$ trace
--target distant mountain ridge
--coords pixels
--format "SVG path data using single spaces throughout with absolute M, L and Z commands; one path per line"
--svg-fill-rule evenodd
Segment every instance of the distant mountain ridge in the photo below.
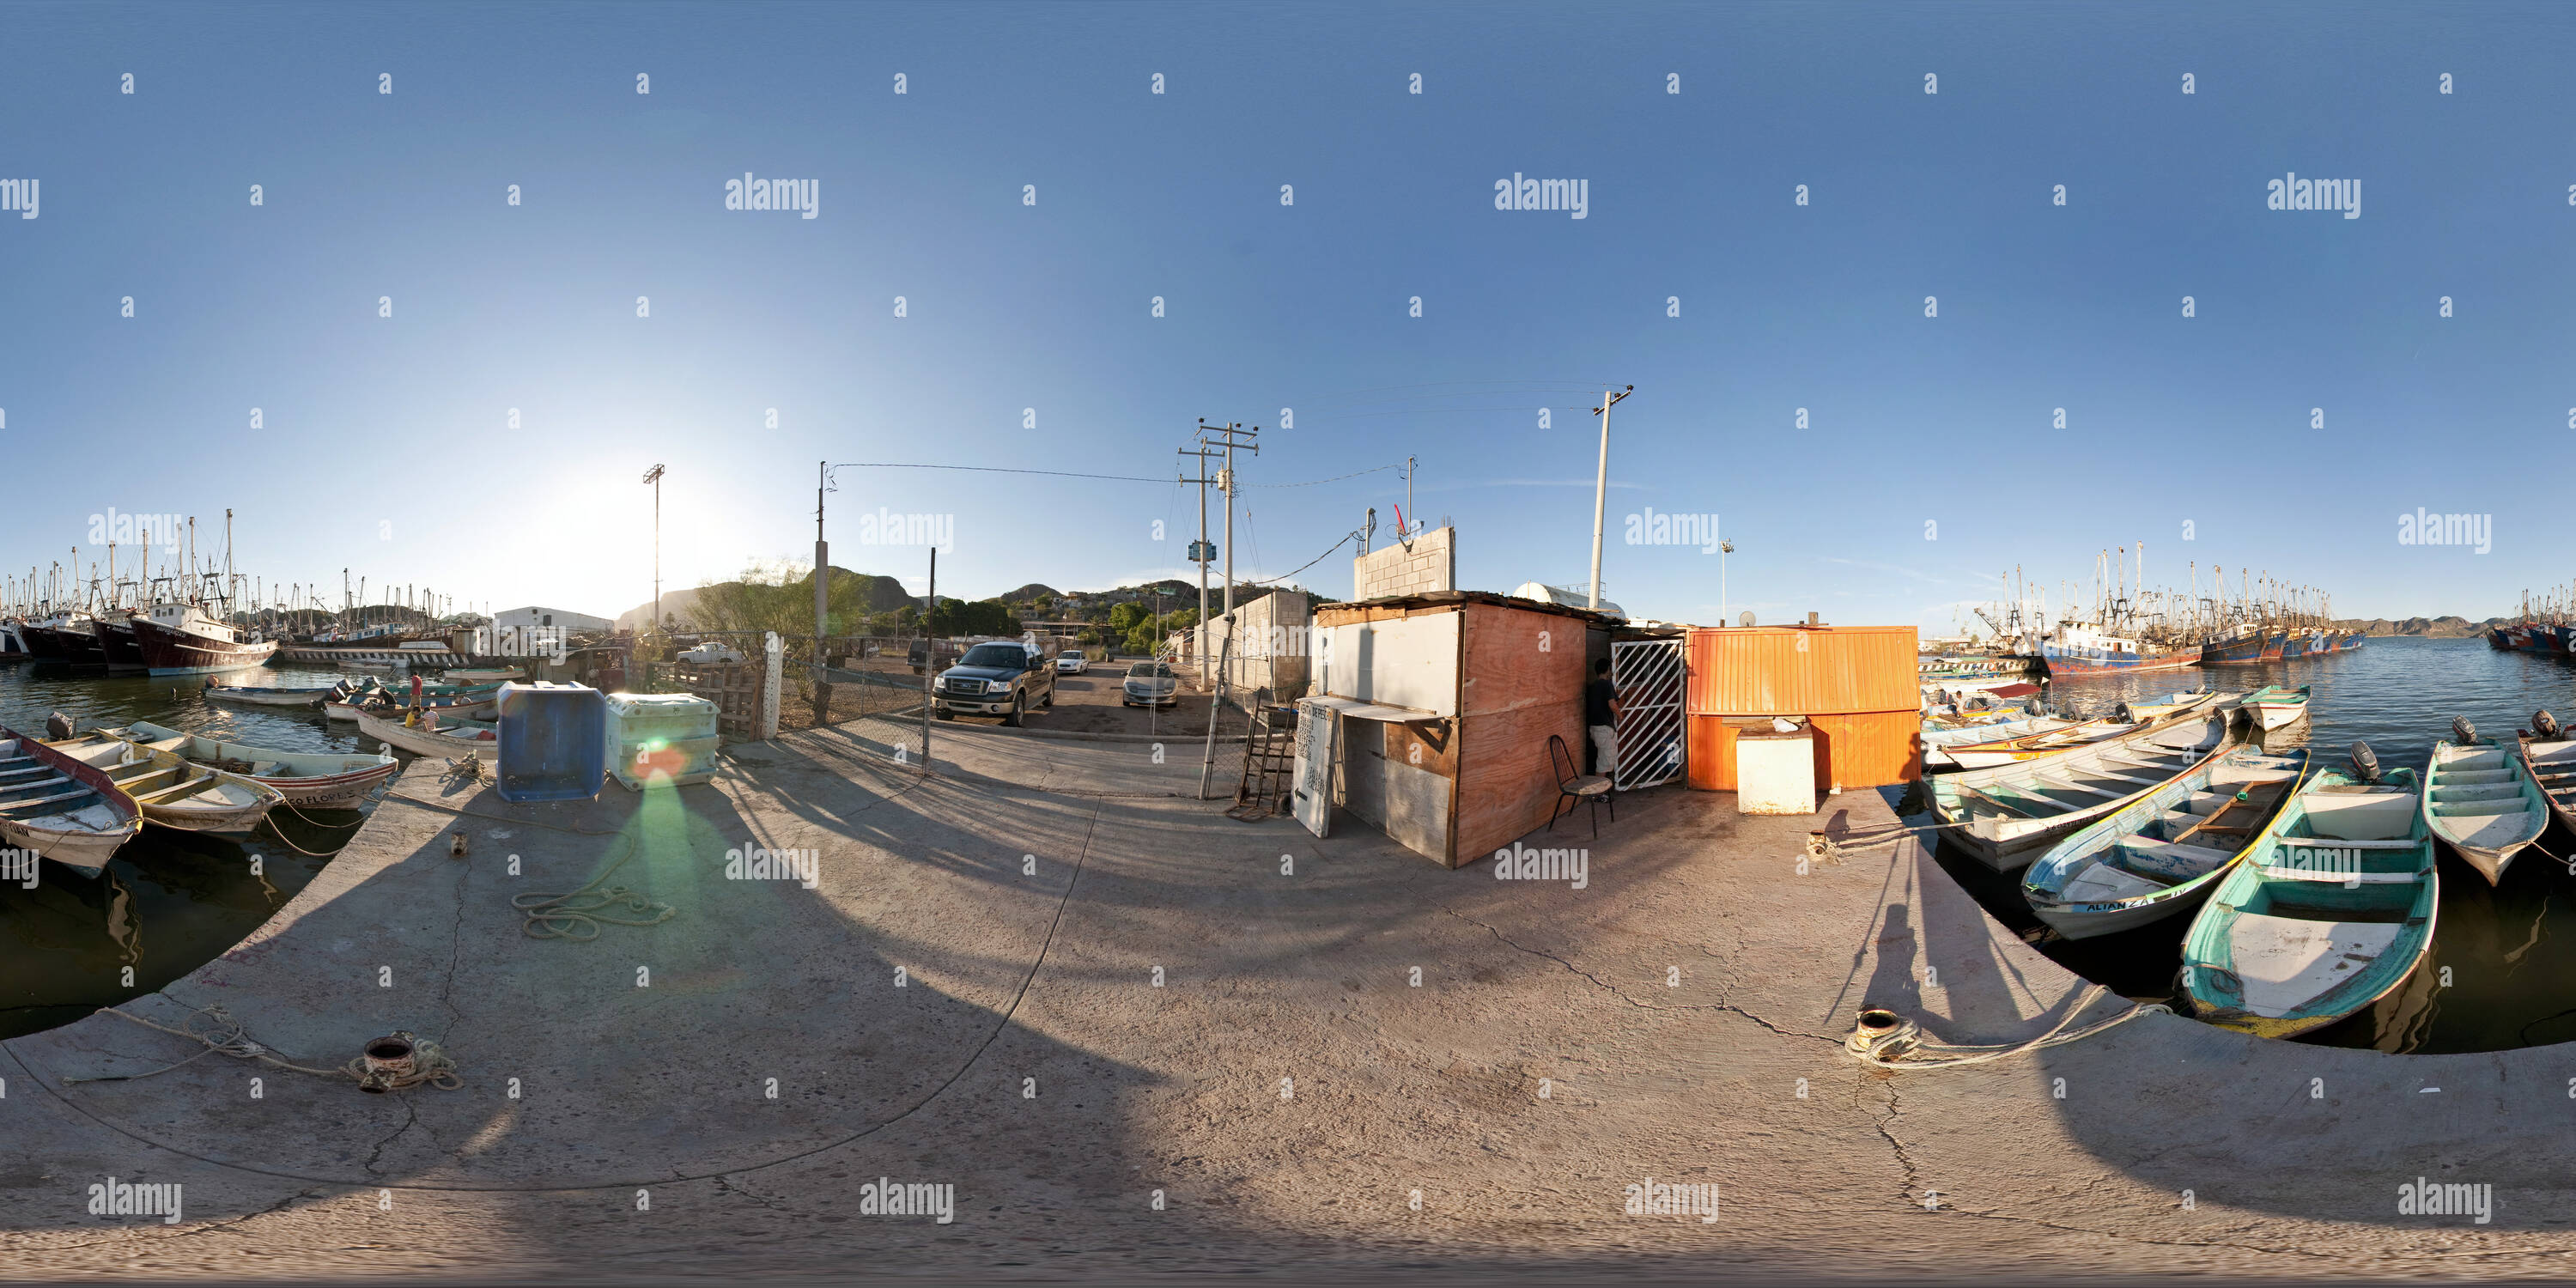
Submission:
M 880 612 L 919 602 L 917 598 L 909 595 L 896 578 L 854 572 L 835 566 L 830 569 L 836 599 L 844 582 L 855 579 L 860 585 L 867 612 Z M 684 625 L 688 624 L 702 588 L 665 588 L 662 598 L 662 612 L 667 617 L 675 617 Z M 619 629 L 639 629 L 653 618 L 653 604 L 649 601 L 617 617 L 616 624 Z M 723 582 L 715 585 L 730 586 L 739 582 Z M 810 595 L 810 579 L 804 579 L 809 588 Z
M 2341 619 L 2329 623 L 2329 628 L 2339 632 L 2360 631 L 2369 637 L 2410 636 L 2432 638 L 2460 638 L 2481 636 L 2491 629 L 2512 622 L 2511 617 L 2495 617 L 2476 622 L 2454 615 L 2437 617 L 2412 617 L 2405 619 Z

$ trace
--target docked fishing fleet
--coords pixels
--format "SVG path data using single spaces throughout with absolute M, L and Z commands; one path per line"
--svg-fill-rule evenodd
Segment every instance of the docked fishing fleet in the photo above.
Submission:
M 2273 746 L 2265 735 L 2308 719 L 2311 689 L 2271 685 L 2245 692 L 2200 689 L 2124 704 L 2114 715 L 2088 719 L 2053 717 L 2029 706 L 1935 712 L 1924 721 L 1925 799 L 1943 841 L 1979 864 L 2016 877 L 2020 896 L 2053 939 L 2080 940 L 2171 925 L 2181 948 L 2176 1007 L 2210 1024 L 2275 1038 L 2309 1033 L 2356 1014 L 2399 989 L 2430 952 L 2440 900 L 2436 852 L 2445 848 L 2490 885 L 2555 822 L 2576 834 L 2576 739 L 2545 709 L 2511 739 L 2483 735 L 2465 718 L 2434 744 L 2424 768 L 2383 767 L 2367 743 L 2353 742 L 2342 765 L 2305 745 Z
M 2357 650 L 2365 638 L 2361 632 L 2334 627 L 2330 601 L 2312 588 L 2289 586 L 2266 579 L 2258 584 L 2241 568 L 2237 591 L 2230 595 L 2220 568 L 2204 593 L 2195 563 L 2188 594 L 2146 589 L 2145 546 L 2141 541 L 2130 551 L 2101 553 L 2086 601 L 2079 607 L 2071 587 L 2058 602 L 2064 606 L 2052 615 L 2044 589 L 2007 577 L 2016 590 L 2011 602 L 1978 612 L 2007 650 L 2053 678 L 2155 671 L 2199 666 L 2288 660 Z

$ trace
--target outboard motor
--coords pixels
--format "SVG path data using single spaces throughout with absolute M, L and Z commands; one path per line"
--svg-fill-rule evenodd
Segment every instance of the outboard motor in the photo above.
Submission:
M 2554 740 L 2560 736 L 2561 728 L 2549 710 L 2543 709 L 2536 712 L 2532 722 L 2532 729 L 2537 736 L 2544 740 Z
M 2380 781 L 2380 766 L 2375 754 L 2366 742 L 2356 740 L 2351 746 L 2351 760 L 2356 776 L 2360 782 L 2374 784 Z
M 2475 725 L 2465 717 L 2455 717 L 2451 725 L 2459 745 L 2471 745 L 2478 741 Z
M 48 716 L 46 723 L 47 738 L 51 740 L 60 740 L 72 738 L 76 733 L 76 721 L 58 710 Z

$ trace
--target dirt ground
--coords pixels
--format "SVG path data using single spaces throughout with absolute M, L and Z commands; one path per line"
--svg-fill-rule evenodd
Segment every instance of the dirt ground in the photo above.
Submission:
M 1122 700 L 1122 679 L 1132 658 L 1093 663 L 1083 675 L 1058 675 L 1056 703 L 1029 712 L 1027 728 L 1049 732 L 1187 737 L 1205 737 L 1210 697 L 1189 668 L 1181 667 L 1181 700 L 1174 706 L 1156 709 L 1126 706 Z M 917 715 L 920 699 L 919 680 L 902 656 L 846 660 L 844 669 L 887 675 L 902 682 L 901 688 L 846 684 L 834 685 L 828 724 L 909 711 Z M 790 666 L 780 710 L 782 732 L 813 727 L 811 690 L 798 668 Z M 1241 737 L 1248 729 L 1245 714 L 1229 706 L 1224 710 L 1217 730 L 1220 737 Z M 959 716 L 954 723 L 999 728 L 1000 718 Z

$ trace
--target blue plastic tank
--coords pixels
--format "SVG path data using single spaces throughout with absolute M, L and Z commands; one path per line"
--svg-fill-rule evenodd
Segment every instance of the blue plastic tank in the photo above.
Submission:
M 603 785 L 608 757 L 603 693 L 587 685 L 536 681 L 503 683 L 496 696 L 497 754 L 495 791 L 507 802 L 586 800 L 595 797 Z

